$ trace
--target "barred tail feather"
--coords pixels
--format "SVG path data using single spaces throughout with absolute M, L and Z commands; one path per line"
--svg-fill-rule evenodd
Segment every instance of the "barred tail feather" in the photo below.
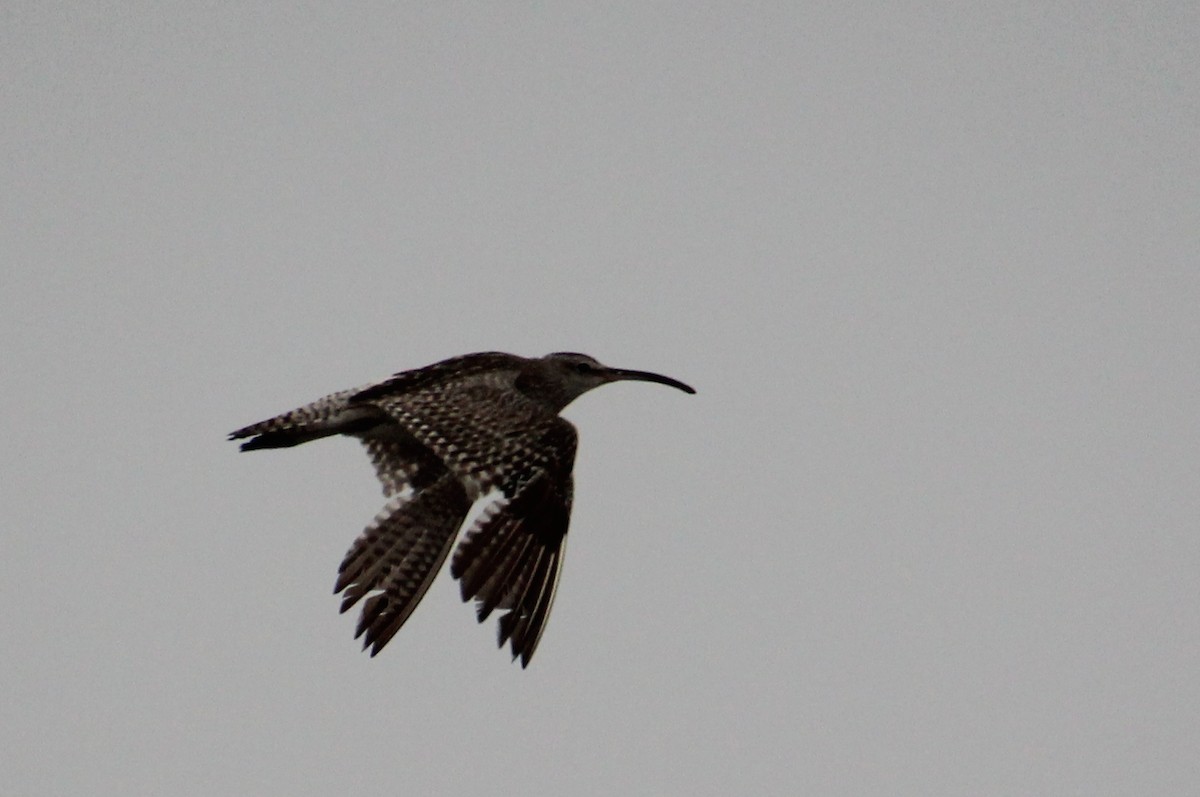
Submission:
M 370 428 L 377 423 L 382 416 L 381 411 L 368 405 L 350 405 L 349 400 L 356 390 L 346 390 L 326 396 L 311 403 L 271 418 L 239 429 L 229 434 L 229 440 L 251 438 L 241 445 L 241 450 L 246 451 L 261 449 L 290 447 L 335 434 L 354 434 Z

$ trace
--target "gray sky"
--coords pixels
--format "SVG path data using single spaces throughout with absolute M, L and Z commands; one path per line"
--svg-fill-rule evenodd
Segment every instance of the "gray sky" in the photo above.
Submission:
M 0 246 L 5 264 L 0 317 L 4 338 L 0 662 L 0 780 L 7 795 L 510 794 L 1129 795 L 1194 793 L 1200 770 L 1200 135 L 1200 13 L 1194 3 L 935 4 L 402 4 L 300 9 L 278 4 L 7 4 L 0 14 Z M 571 542 L 555 610 L 530 670 L 510 664 L 444 573 L 405 629 L 376 660 L 361 654 L 331 592 L 337 562 L 383 501 L 360 447 L 346 440 L 240 456 L 224 433 L 327 393 L 463 352 L 494 349 L 529 355 L 579 349 L 613 365 L 661 371 L 697 386 L 694 398 L 653 385 L 612 385 L 568 408 L 581 436 Z

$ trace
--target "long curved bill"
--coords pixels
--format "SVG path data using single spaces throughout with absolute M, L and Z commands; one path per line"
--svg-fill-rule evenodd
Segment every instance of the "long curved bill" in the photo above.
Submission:
M 613 381 L 625 380 L 651 382 L 666 385 L 677 389 L 689 394 L 697 393 L 692 387 L 675 379 L 662 375 L 650 372 L 627 369 L 610 368 L 609 372 Z

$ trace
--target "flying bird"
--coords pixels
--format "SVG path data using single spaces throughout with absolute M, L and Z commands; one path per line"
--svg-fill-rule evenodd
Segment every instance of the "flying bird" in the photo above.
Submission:
M 376 384 L 337 392 L 306 405 L 230 433 L 229 440 L 244 440 L 240 450 L 286 448 L 340 433 L 363 442 L 388 501 L 353 544 L 340 565 L 334 592 L 342 594 L 341 613 L 363 601 L 356 634 L 373 657 L 393 638 L 417 606 L 448 555 L 473 504 L 480 498 L 490 499 L 457 546 L 450 567 L 465 602 L 474 599 L 480 623 L 499 609 L 498 641 L 527 667 L 537 647 L 551 608 L 562 565 L 572 500 L 577 431 L 558 414 L 578 396 L 605 383 L 632 380 L 664 384 L 691 394 L 696 391 L 680 381 L 654 373 L 608 367 L 581 353 L 553 353 L 537 359 L 493 352 L 469 354 L 397 374 Z

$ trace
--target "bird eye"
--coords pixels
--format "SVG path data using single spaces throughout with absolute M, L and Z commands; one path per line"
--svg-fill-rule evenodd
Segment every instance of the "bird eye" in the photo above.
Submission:
M 581 361 L 575 364 L 574 369 L 581 374 L 593 372 L 595 370 L 590 363 Z

